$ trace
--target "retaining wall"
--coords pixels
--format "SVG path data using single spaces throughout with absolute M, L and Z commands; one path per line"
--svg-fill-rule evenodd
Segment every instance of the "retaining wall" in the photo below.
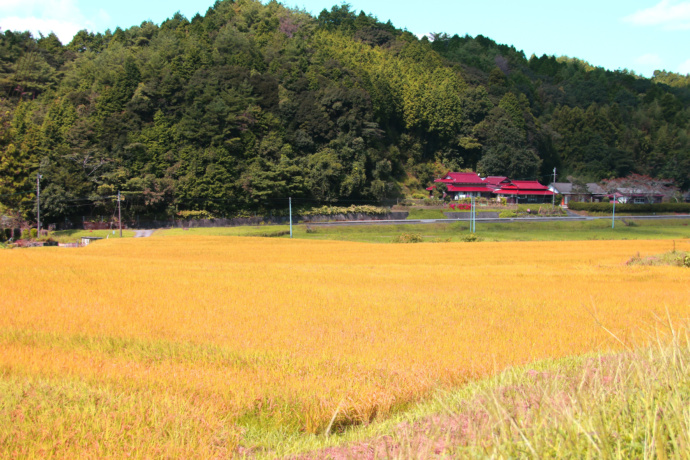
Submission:
M 444 214 L 448 219 L 465 220 L 471 220 L 471 212 L 444 212 Z M 499 213 L 497 212 L 484 211 L 484 212 L 480 211 L 476 213 L 476 218 L 499 218 Z

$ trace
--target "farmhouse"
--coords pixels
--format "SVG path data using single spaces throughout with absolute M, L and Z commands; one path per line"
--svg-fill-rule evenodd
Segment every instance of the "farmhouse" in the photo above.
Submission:
M 500 185 L 493 193 L 507 198 L 508 202 L 516 203 L 544 203 L 552 201 L 554 193 L 545 186 L 537 181 L 522 181 L 514 180 L 507 183 L 503 182 Z
M 650 204 L 661 203 L 664 195 L 651 187 L 637 187 L 631 188 L 620 188 L 616 190 L 617 202 L 622 203 L 645 204 Z M 609 197 L 613 199 L 613 196 Z
M 505 176 L 490 176 L 482 179 L 477 173 L 471 172 L 463 173 L 450 172 L 433 182 L 445 184 L 447 191 L 444 195 L 456 200 L 473 197 L 492 198 L 505 197 L 510 203 L 542 203 L 551 201 L 554 193 L 545 186 L 536 181 L 523 181 L 511 180 Z M 431 193 L 437 185 L 432 185 L 426 189 Z
M 578 185 L 568 182 L 557 182 L 549 184 L 548 189 L 555 193 L 563 196 L 562 202 L 561 204 L 566 206 L 571 202 L 601 202 L 606 195 L 607 195 L 601 186 L 595 183 L 588 183 L 584 185 Z
M 453 172 L 449 172 L 442 178 L 436 179 L 434 183 L 444 183 L 447 187 L 447 194 L 456 200 L 464 198 L 477 197 L 490 197 L 491 193 L 483 179 L 476 173 L 472 172 L 468 173 Z M 432 191 L 437 186 L 433 185 L 426 190 Z
M 664 197 L 667 196 L 661 188 L 642 184 L 637 184 L 633 186 L 621 187 L 616 187 L 608 191 L 604 190 L 599 184 L 593 183 L 588 183 L 584 186 L 570 183 L 556 182 L 549 185 L 548 189 L 555 193 L 563 196 L 563 205 L 567 206 L 571 202 L 601 202 L 606 198 L 610 200 L 614 200 L 619 203 L 638 204 L 650 204 L 661 203 Z

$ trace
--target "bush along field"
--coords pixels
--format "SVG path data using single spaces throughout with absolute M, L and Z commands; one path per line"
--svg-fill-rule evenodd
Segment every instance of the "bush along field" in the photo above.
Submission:
M 170 235 L 139 240 L 128 238 L 99 241 L 79 250 L 2 251 L 0 282 L 0 453 L 23 458 L 112 457 L 160 457 L 195 458 L 293 455 L 343 441 L 445 394 L 512 368 L 592 353 L 619 353 L 657 340 L 643 333 L 656 318 L 668 317 L 671 324 L 683 324 L 690 304 L 690 270 L 683 267 L 627 265 L 626 261 L 639 252 L 641 258 L 671 250 L 667 240 L 416 244 L 363 244 L 350 242 Z M 508 416 L 495 436 L 521 436 Z M 676 251 L 690 251 L 689 241 L 676 241 Z M 510 388 L 504 401 L 516 399 L 522 390 Z M 585 426 L 584 433 L 604 437 L 598 429 Z M 617 434 L 625 441 L 630 431 L 622 425 Z
M 669 203 L 647 204 L 624 204 L 616 203 L 615 208 L 617 213 L 644 214 L 669 213 L 679 213 L 686 214 L 690 213 L 690 203 Z M 574 211 L 585 211 L 595 213 L 611 214 L 613 211 L 613 203 L 588 203 L 570 202 L 568 208 Z

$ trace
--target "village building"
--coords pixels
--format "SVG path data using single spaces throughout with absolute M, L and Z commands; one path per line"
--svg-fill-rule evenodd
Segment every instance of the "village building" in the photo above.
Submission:
M 499 188 L 493 191 L 494 194 L 505 197 L 509 203 L 550 203 L 553 199 L 554 193 L 545 186 L 537 181 L 514 180 L 507 182 L 502 182 Z
M 583 186 L 575 185 L 569 182 L 555 182 L 557 183 L 552 183 L 547 187 L 554 193 L 562 196 L 562 200 L 560 204 L 567 207 L 570 202 L 601 202 L 607 194 L 600 185 L 593 183 L 588 183 Z
M 557 182 L 550 184 L 548 188 L 553 192 L 563 196 L 562 205 L 566 206 L 571 202 L 601 202 L 605 199 L 619 203 L 632 204 L 650 204 L 661 203 L 665 195 L 659 189 L 650 186 L 622 187 L 607 192 L 599 184 L 593 183 L 587 183 L 584 187 L 575 185 L 571 183 L 561 183 Z
M 465 173 L 449 172 L 441 178 L 435 179 L 434 183 L 444 183 L 447 189 L 446 193 L 451 199 L 456 200 L 474 197 L 487 198 L 497 198 L 502 197 L 511 203 L 542 203 L 551 202 L 554 193 L 537 181 L 514 181 L 505 176 L 490 176 L 482 179 L 477 173 L 471 172 Z M 426 189 L 431 193 L 437 186 L 433 185 Z
M 638 187 L 636 188 L 620 188 L 616 190 L 617 198 L 617 202 L 631 204 L 654 204 L 662 202 L 664 195 L 658 191 L 650 187 Z
M 492 192 L 482 178 L 476 173 L 472 172 L 468 173 L 449 172 L 441 178 L 435 180 L 434 183 L 442 183 L 446 184 L 447 190 L 446 194 L 454 200 L 475 197 L 479 197 L 490 198 Z M 431 193 L 436 187 L 434 184 L 426 189 Z

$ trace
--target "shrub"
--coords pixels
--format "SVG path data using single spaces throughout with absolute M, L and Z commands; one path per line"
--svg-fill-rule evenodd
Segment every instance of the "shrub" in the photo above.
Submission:
M 290 234 L 290 230 L 277 230 L 275 231 L 267 231 L 248 234 L 248 236 L 253 236 L 269 238 L 285 236 Z
M 423 205 L 426 206 L 443 206 L 447 203 L 445 201 L 440 199 L 434 198 L 428 198 L 423 201 Z
M 558 206 L 553 207 L 549 205 L 547 206 L 540 206 L 537 212 L 540 216 L 557 216 L 564 215 L 565 211 L 561 208 Z
M 0 243 L 1 243 L 7 240 L 5 230 L 4 228 L 0 228 Z
M 11 228 L 5 228 L 4 231 L 5 239 L 6 241 L 12 238 L 13 234 L 13 232 Z
M 176 213 L 179 218 L 184 219 L 194 220 L 209 219 L 214 219 L 214 216 L 209 212 L 204 210 L 196 211 L 190 210 L 185 211 L 180 211 Z
M 622 204 L 616 203 L 616 211 L 624 213 L 671 213 L 675 212 L 682 213 L 690 213 L 690 203 L 669 203 L 647 204 Z M 568 206 L 571 210 L 608 213 L 613 213 L 613 203 L 589 203 L 571 202 Z
M 415 233 L 402 233 L 402 234 L 394 238 L 392 242 L 395 243 L 419 243 L 423 241 L 423 237 L 419 234 Z
M 510 218 L 517 217 L 517 213 L 514 211 L 501 211 L 499 214 L 499 218 Z
M 464 235 L 461 237 L 461 241 L 464 242 L 474 242 L 481 241 L 481 238 L 476 235 L 477 234 L 471 233 L 470 234 Z
M 21 239 L 25 240 L 30 238 L 30 230 L 28 229 L 23 229 L 25 230 L 21 230 L 20 236 L 20 240 Z
M 366 205 L 357 206 L 359 205 L 353 205 L 348 207 L 328 206 L 323 206 L 318 208 L 314 208 L 300 213 L 301 217 L 315 216 L 320 215 L 329 216 L 341 214 L 354 214 L 377 215 L 387 214 L 388 210 L 385 208 Z
M 36 239 L 38 236 L 38 232 L 36 228 L 31 228 L 29 232 L 29 235 L 31 239 Z

